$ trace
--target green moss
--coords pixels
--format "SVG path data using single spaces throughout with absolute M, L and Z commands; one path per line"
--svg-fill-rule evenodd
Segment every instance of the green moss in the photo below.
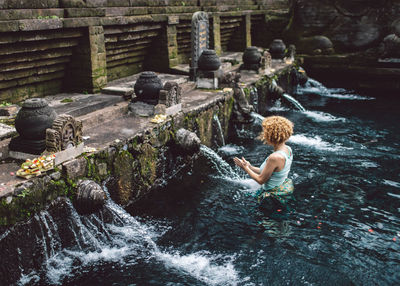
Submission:
M 60 101 L 62 103 L 66 103 L 73 102 L 73 99 L 69 98 L 66 98 Z

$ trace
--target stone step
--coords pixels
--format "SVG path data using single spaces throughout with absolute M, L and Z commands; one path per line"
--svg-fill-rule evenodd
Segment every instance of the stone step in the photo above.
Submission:
M 123 97 L 126 98 L 127 98 L 133 95 L 134 91 L 133 87 L 126 87 L 112 86 L 108 86 L 110 87 L 106 87 L 101 90 L 102 94 L 118 95 Z
M 95 94 L 85 95 L 79 94 L 66 97 L 62 97 L 54 98 L 50 100 L 49 104 L 53 107 L 57 114 L 68 114 L 77 117 L 85 115 L 90 113 L 116 104 L 124 101 L 124 98 L 119 96 L 112 96 L 101 94 Z

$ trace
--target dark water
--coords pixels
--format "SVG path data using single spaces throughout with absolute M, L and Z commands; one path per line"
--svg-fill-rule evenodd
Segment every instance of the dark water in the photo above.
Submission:
M 300 91 L 296 98 L 309 111 L 303 112 L 292 110 L 286 102 L 277 103 L 268 113 L 286 116 L 295 123 L 295 134 L 288 144 L 293 148 L 294 160 L 290 176 L 295 184 L 295 200 L 289 203 L 288 210 L 275 209 L 266 215 L 258 209 L 252 196 L 258 186 L 232 165 L 232 157 L 244 155 L 254 165 L 260 164 L 272 149 L 253 139 L 259 127 L 245 128 L 239 132 L 240 136 L 219 150 L 220 157 L 207 148 L 202 148 L 203 155 L 194 170 L 183 181 L 172 184 L 164 191 L 153 196 L 140 207 L 130 210 L 133 217 L 111 202 L 101 214 L 82 218 L 75 214 L 74 228 L 80 244 L 68 248 L 56 247 L 43 269 L 24 274 L 19 284 L 72 285 L 398 285 L 400 281 L 400 148 L 399 119 L 400 98 L 393 96 L 370 98 L 339 89 L 326 90 L 316 84 Z M 55 236 L 56 228 L 49 220 L 43 217 L 51 236 Z

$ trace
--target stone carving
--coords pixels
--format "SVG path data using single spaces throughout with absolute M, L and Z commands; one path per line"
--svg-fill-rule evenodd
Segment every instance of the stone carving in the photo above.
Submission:
M 160 98 L 159 103 L 156 107 L 155 112 L 157 114 L 162 114 L 171 115 L 181 111 L 181 100 L 182 92 L 181 88 L 178 83 L 170 81 L 169 81 L 165 83 L 163 88 L 160 92 Z
M 56 112 L 50 107 L 45 99 L 39 98 L 33 98 L 25 101 L 22 106 L 16 117 L 15 124 L 16 129 L 19 134 L 19 136 L 12 139 L 9 145 L 9 149 L 12 151 L 34 154 L 40 154 L 45 150 L 46 146 L 45 140 L 46 136 L 46 129 L 51 127 L 56 116 Z
M 202 11 L 198 11 L 193 14 L 191 23 L 192 27 L 191 34 L 191 55 L 190 76 L 191 80 L 195 81 L 197 77 L 198 60 L 204 50 L 209 48 L 209 23 L 208 14 Z
M 181 149 L 183 151 L 186 153 L 191 154 L 198 152 L 200 149 L 201 141 L 196 134 L 185 129 L 181 128 L 176 132 L 175 141 L 176 143 Z
M 264 51 L 261 61 L 261 68 L 263 69 L 267 69 L 267 70 L 271 68 L 272 66 L 272 59 L 271 55 L 268 51 Z
M 89 213 L 94 212 L 100 209 L 104 204 L 107 198 L 106 194 L 100 185 L 93 181 L 89 180 L 84 180 L 79 183 L 77 187 L 77 194 L 75 203 L 77 210 L 81 213 Z
M 72 115 L 62 114 L 55 119 L 53 123 L 52 127 L 46 130 L 46 151 L 53 153 L 58 152 L 69 148 L 78 146 L 82 141 L 82 125 L 81 121 L 76 120 Z
M 182 103 L 181 102 L 181 92 L 182 94 L 181 88 L 178 83 L 170 81 L 169 81 L 165 83 L 163 88 L 160 93 L 160 103 L 164 104 L 167 106 L 165 107 L 170 107 L 174 105 Z
M 240 79 L 241 76 L 240 73 L 232 72 L 227 72 L 223 74 L 220 79 L 221 87 L 229 87 L 234 88 L 236 84 Z
M 154 105 L 158 104 L 159 97 L 159 93 L 162 87 L 161 79 L 157 75 L 157 74 L 151 71 L 142 72 L 134 86 L 134 90 L 136 97 L 132 101 L 139 101 Z

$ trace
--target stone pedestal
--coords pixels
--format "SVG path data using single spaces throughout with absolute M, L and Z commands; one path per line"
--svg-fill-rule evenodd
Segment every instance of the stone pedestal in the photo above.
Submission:
M 147 117 L 153 116 L 155 113 L 155 105 L 148 104 L 140 101 L 136 101 L 138 102 L 131 102 L 128 107 L 128 108 L 132 115 L 136 116 Z
M 219 70 L 217 71 L 206 71 L 208 72 L 200 71 L 198 73 L 198 77 L 196 81 L 196 87 L 199 88 L 214 89 L 218 89 L 218 79 L 221 72 Z

